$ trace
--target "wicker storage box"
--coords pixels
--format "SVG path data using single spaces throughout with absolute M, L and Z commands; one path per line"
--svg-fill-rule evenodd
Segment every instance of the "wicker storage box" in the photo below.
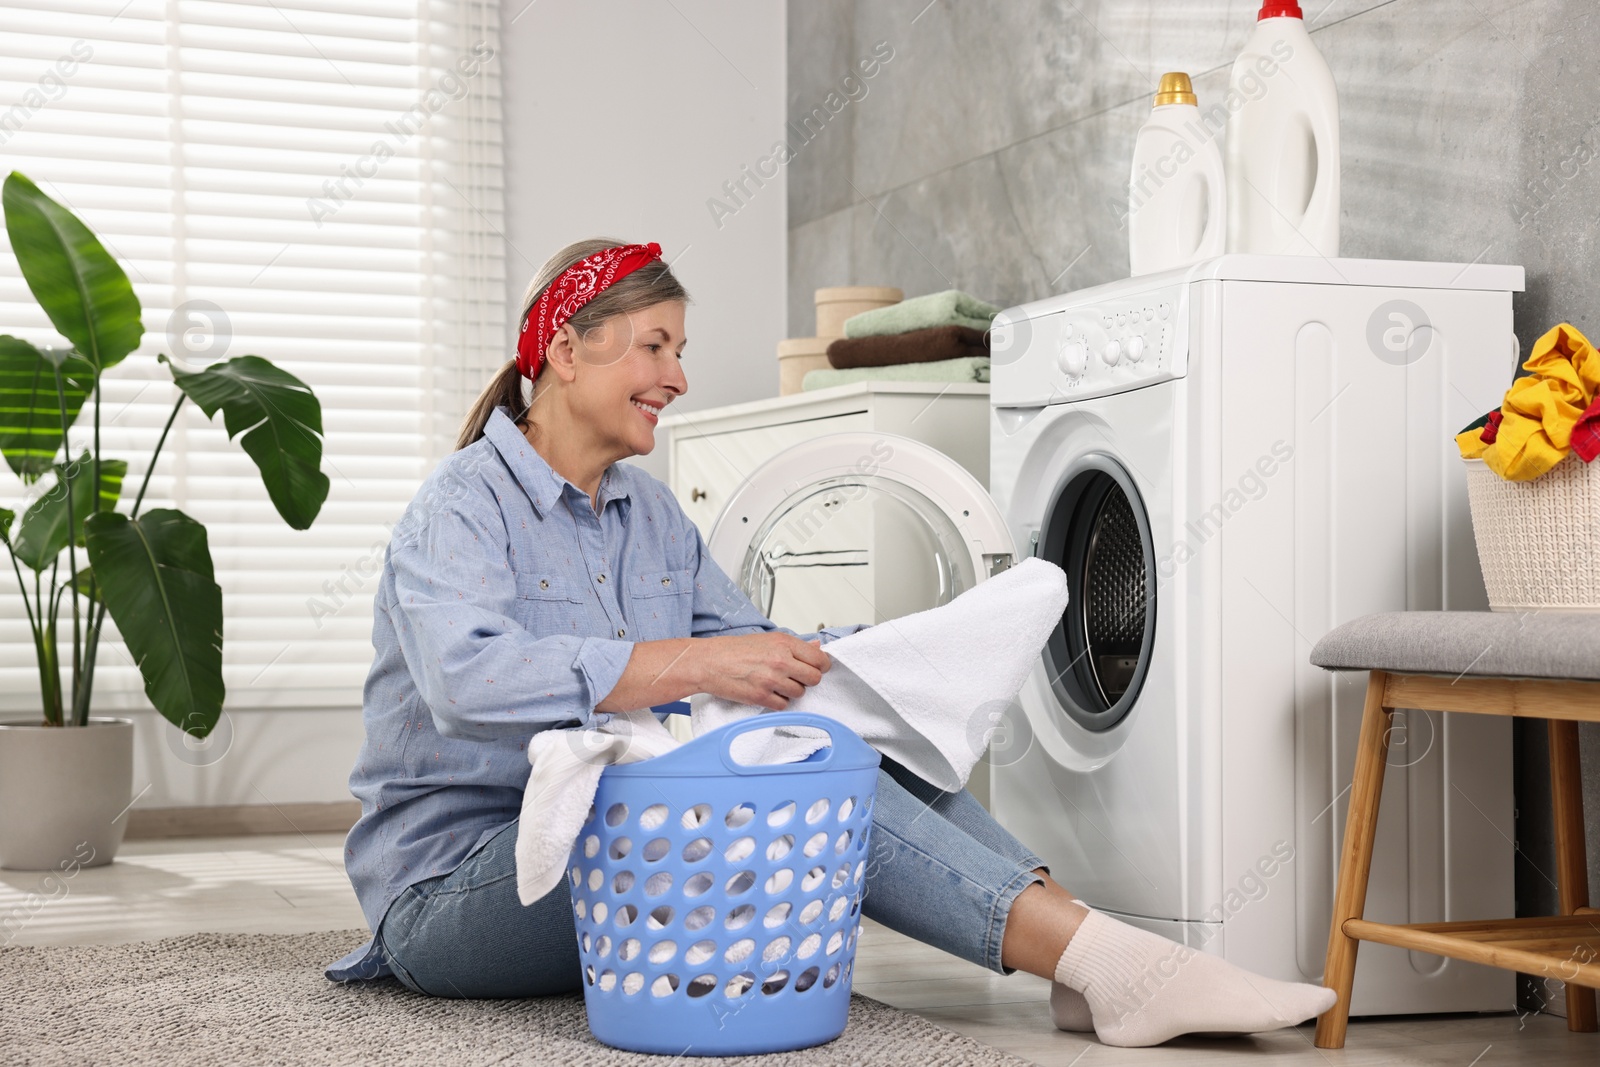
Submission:
M 827 355 L 828 339 L 820 337 L 786 339 L 778 342 L 779 383 L 779 396 L 785 396 L 801 392 L 803 379 L 808 371 L 830 367 Z
M 1600 611 L 1600 459 L 1590 464 L 1571 454 L 1542 476 L 1525 482 L 1506 481 L 1479 459 L 1465 460 L 1470 509 L 1480 563 L 1492 611 L 1547 609 Z
M 900 302 L 903 298 L 903 290 L 893 287 L 871 286 L 823 287 L 815 290 L 816 332 L 819 337 L 831 340 L 844 337 L 844 321 L 854 315 Z

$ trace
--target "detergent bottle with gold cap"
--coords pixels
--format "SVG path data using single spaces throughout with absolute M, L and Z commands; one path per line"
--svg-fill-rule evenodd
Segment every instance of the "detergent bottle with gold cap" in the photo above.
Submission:
M 1224 253 L 1226 240 L 1226 188 L 1221 154 L 1214 131 L 1203 122 L 1188 74 L 1174 71 L 1162 76 L 1149 118 L 1137 135 L 1130 178 L 1128 215 L 1130 272 L 1134 276 L 1176 268 Z

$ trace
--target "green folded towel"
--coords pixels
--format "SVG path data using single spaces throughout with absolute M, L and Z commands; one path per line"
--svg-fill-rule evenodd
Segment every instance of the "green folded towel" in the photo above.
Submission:
M 1001 308 L 953 289 L 913 298 L 853 316 L 844 322 L 844 331 L 847 338 L 887 335 L 941 326 L 958 325 L 982 331 L 987 329 Z
M 808 372 L 802 380 L 802 390 L 807 391 L 871 380 L 957 382 L 988 382 L 990 378 L 990 357 L 961 357 L 947 360 L 845 369 L 819 369 Z

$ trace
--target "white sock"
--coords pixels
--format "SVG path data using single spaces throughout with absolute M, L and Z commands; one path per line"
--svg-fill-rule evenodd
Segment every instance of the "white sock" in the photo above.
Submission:
M 1333 990 L 1308 984 L 1277 981 L 1252 974 L 1226 962 L 1089 910 L 1056 966 L 1054 980 L 1084 994 L 1098 1038 L 1105 1044 L 1126 1047 L 1152 1046 L 1186 1033 L 1252 1033 L 1294 1025 L 1327 1011 L 1337 998 Z
M 1055 980 L 1051 986 L 1050 1007 L 1055 1027 L 1060 1030 L 1079 1033 L 1093 1032 L 1093 1018 L 1087 1001 L 1082 993 Z M 1071 902 L 1088 910 L 1092 909 L 1080 899 L 1074 898 Z
M 1053 1021 L 1057 1029 L 1073 1032 L 1088 1033 L 1094 1030 L 1093 1019 L 1087 1000 L 1083 994 L 1059 982 L 1052 982 L 1050 1004 Z

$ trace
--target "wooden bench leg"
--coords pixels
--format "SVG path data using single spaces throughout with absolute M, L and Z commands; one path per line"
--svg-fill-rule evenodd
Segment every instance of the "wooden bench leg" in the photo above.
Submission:
M 1555 838 L 1559 908 L 1561 915 L 1571 915 L 1589 906 L 1578 726 L 1575 721 L 1547 720 Z M 1594 1032 L 1598 1029 L 1594 989 L 1569 984 L 1565 985 L 1569 1031 Z
M 1386 672 L 1370 671 L 1356 756 L 1327 951 L 1324 984 L 1339 994 L 1334 1006 L 1317 1019 L 1315 1047 L 1341 1049 L 1345 1041 L 1359 941 L 1344 934 L 1343 925 L 1348 919 L 1363 917 L 1384 774 L 1392 710 L 1383 706 Z

